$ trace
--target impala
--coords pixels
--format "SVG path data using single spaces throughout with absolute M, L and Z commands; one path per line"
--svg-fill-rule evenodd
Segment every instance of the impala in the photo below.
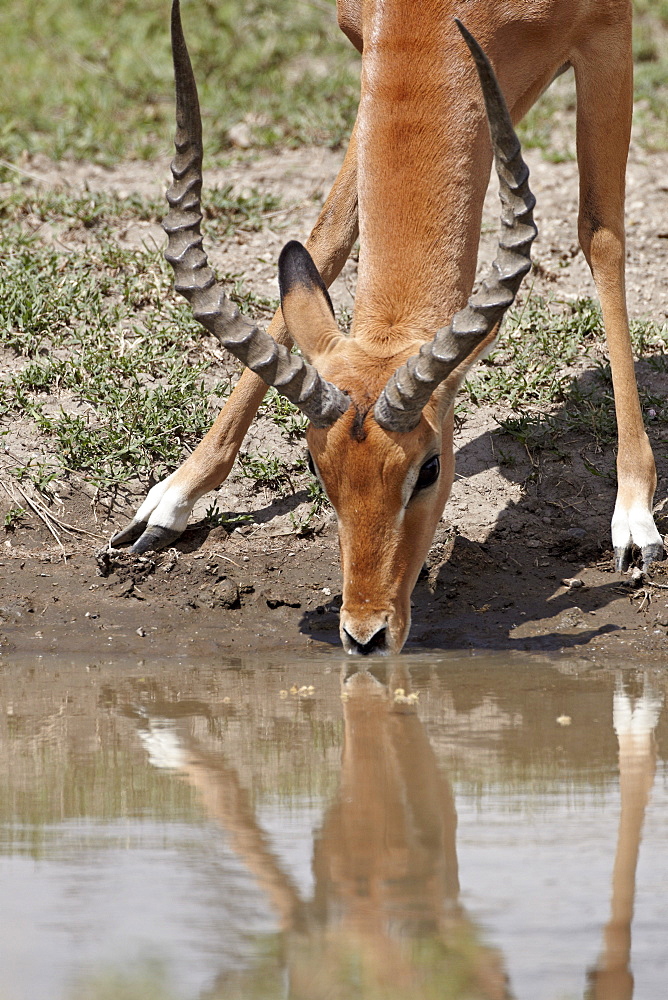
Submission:
M 175 0 L 172 13 L 172 39 L 176 79 L 177 129 L 166 255 L 175 270 L 176 288 L 190 300 L 196 318 L 248 367 L 205 440 L 179 469 L 152 489 L 131 524 L 112 539 L 114 545 L 133 541 L 136 553 L 170 544 L 183 531 L 195 501 L 225 479 L 268 385 L 273 385 L 310 418 L 307 439 L 312 465 L 337 513 L 343 582 L 340 628 L 344 649 L 357 654 L 398 652 L 410 628 L 410 596 L 453 482 L 453 399 L 467 371 L 492 341 L 530 263 L 529 252 L 535 233 L 527 171 L 513 127 L 560 70 L 572 65 L 577 85 L 577 141 L 581 188 L 579 238 L 599 291 L 610 354 L 618 424 L 618 494 L 611 526 L 618 569 L 629 568 L 633 544 L 641 548 L 645 567 L 664 552 L 651 512 L 657 474 L 642 420 L 629 337 L 624 288 L 624 184 L 632 101 L 631 0 L 421 0 L 338 0 L 339 25 L 362 54 L 361 95 L 357 120 L 341 170 L 307 244 L 288 243 L 278 260 L 281 307 L 265 333 L 237 312 L 209 269 L 199 233 L 202 144 L 197 92 Z M 493 153 L 503 210 L 498 255 L 487 278 L 465 304 L 474 282 L 482 208 Z M 355 311 L 350 337 L 338 331 L 326 289 L 341 269 L 359 234 L 360 256 Z M 294 340 L 303 357 L 288 353 Z

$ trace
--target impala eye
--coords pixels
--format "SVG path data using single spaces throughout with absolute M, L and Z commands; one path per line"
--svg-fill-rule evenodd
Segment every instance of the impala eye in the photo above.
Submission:
M 414 488 L 414 493 L 429 487 L 435 483 L 439 476 L 440 472 L 440 458 L 436 454 L 426 461 L 422 466 L 418 475 Z

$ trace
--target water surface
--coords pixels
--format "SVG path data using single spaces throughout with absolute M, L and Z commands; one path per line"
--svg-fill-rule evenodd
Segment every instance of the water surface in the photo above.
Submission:
M 351 660 L 194 663 L 41 658 L 0 660 L 0 1000 L 213 1000 L 455 998 L 659 1000 L 668 980 L 668 784 L 664 673 L 654 668 L 599 666 L 571 660 L 469 655 L 372 663 L 372 673 L 348 675 Z

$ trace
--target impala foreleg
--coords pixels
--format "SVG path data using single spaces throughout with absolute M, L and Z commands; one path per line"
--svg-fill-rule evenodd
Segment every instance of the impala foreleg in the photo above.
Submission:
M 573 61 L 577 86 L 577 139 L 580 180 L 579 239 L 594 278 L 600 299 L 610 358 L 618 433 L 617 477 L 618 491 L 612 522 L 612 538 L 617 569 L 624 572 L 629 566 L 634 544 L 641 549 L 645 570 L 652 561 L 663 558 L 663 543 L 653 519 L 652 506 L 657 479 L 653 454 L 644 426 L 636 382 L 625 297 L 624 189 L 632 106 L 632 65 L 629 21 L 597 35 Z
M 248 429 L 267 390 L 267 384 L 251 371 L 246 369 L 210 430 L 196 449 L 176 471 L 153 487 L 131 523 L 111 538 L 111 545 L 122 545 L 134 542 L 132 549 L 138 553 L 162 548 L 176 540 L 185 529 L 194 504 L 209 491 L 218 487 L 228 476 Z M 306 244 L 327 287 L 333 282 L 343 268 L 358 234 L 355 131 L 354 130 L 340 171 L 312 232 Z M 291 341 L 279 308 L 267 330 L 279 344 L 291 345 Z

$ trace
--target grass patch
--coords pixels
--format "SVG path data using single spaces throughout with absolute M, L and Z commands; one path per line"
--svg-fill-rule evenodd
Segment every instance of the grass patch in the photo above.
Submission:
M 120 248 L 115 233 L 131 219 L 157 220 L 163 212 L 163 205 L 140 197 L 122 198 L 107 194 L 23 191 L 17 184 L 0 203 L 0 348 L 7 352 L 9 363 L 0 380 L 0 436 L 7 448 L 3 470 L 48 492 L 53 479 L 75 472 L 82 473 L 104 494 L 132 480 L 163 476 L 177 466 L 207 430 L 230 389 L 230 379 L 220 369 L 218 344 L 213 352 L 186 304 L 172 291 L 173 274 L 159 251 Z M 228 187 L 212 193 L 206 223 L 214 240 L 236 230 L 262 228 L 264 215 L 278 210 L 276 198 L 252 192 L 236 197 Z M 240 473 L 277 492 L 315 491 L 303 461 L 290 464 L 269 456 L 243 456 Z M 289 442 L 302 434 L 308 421 L 301 412 L 271 388 L 259 412 L 273 420 Z M 243 313 L 266 320 L 275 312 L 278 300 L 253 293 L 238 274 L 224 274 L 221 281 Z M 29 425 L 29 437 L 39 441 L 41 453 L 22 460 L 13 454 L 14 424 Z M 45 222 L 54 227 L 68 247 L 45 245 L 39 237 Z M 326 501 L 314 495 L 311 499 L 316 511 Z M 238 367 L 232 358 L 224 370 L 232 374 Z
M 2 384 L 2 406 L 6 414 L 30 419 L 50 442 L 54 460 L 65 471 L 83 471 L 101 489 L 147 474 L 155 468 L 161 475 L 180 461 L 185 444 L 196 442 L 211 422 L 211 402 L 227 395 L 228 381 L 212 384 L 204 378 L 212 364 L 201 351 L 201 339 L 189 315 L 170 300 L 169 277 L 159 255 L 144 251 L 108 252 L 104 244 L 93 256 L 67 258 L 9 229 L 0 236 L 0 248 L 4 261 L 0 282 L 0 343 L 24 360 Z M 53 397 L 62 402 L 54 410 Z
M 186 305 L 172 291 L 172 273 L 158 251 L 122 249 L 111 231 L 127 218 L 155 219 L 163 207 L 137 197 L 122 199 L 106 195 L 24 194 L 17 187 L 0 205 L 0 345 L 15 359 L 0 382 L 1 434 L 9 448 L 14 421 L 31 421 L 49 457 L 31 459 L 13 467 L 14 474 L 45 488 L 53 477 L 67 471 L 83 472 L 100 489 L 171 470 L 208 429 L 215 411 L 229 392 L 229 379 L 215 372 L 213 355 Z M 260 227 L 262 212 L 275 209 L 276 200 L 252 195 L 234 198 L 228 188 L 213 198 L 209 224 L 222 234 L 237 226 Z M 35 231 L 47 220 L 72 230 L 82 227 L 92 231 L 81 251 L 60 252 L 26 231 L 28 225 Z M 225 277 L 233 299 L 250 315 L 266 316 L 276 304 L 247 292 L 239 278 Z M 286 424 L 297 419 L 282 408 L 280 420 Z
M 269 416 L 284 432 L 287 437 L 291 439 L 302 437 L 308 425 L 308 419 L 303 412 L 295 406 L 285 397 L 280 394 L 275 388 L 271 387 L 268 391 L 258 411 L 259 416 Z
M 168 209 L 165 199 L 150 199 L 137 194 L 122 197 L 106 192 L 72 192 L 41 189 L 27 193 L 15 186 L 0 202 L 0 218 L 6 222 L 20 223 L 34 231 L 42 224 L 60 225 L 67 236 L 78 229 L 93 230 L 98 234 L 106 232 L 124 222 L 150 221 L 156 223 L 161 223 Z M 214 241 L 237 231 L 247 232 L 260 231 L 266 219 L 280 210 L 281 202 L 277 196 L 252 189 L 245 193 L 233 193 L 232 184 L 206 190 L 203 207 L 203 233 Z
M 0 98 L 0 157 L 12 160 L 22 153 L 43 153 L 56 160 L 69 157 L 107 163 L 126 158 L 149 158 L 170 149 L 173 129 L 173 79 L 169 41 L 169 4 L 164 0 L 46 0 L 26 6 L 21 0 L 5 0 L 0 9 L 0 52 L 4 84 Z M 183 3 L 184 24 L 200 89 L 208 153 L 216 154 L 229 147 L 228 130 L 242 121 L 254 146 L 306 143 L 337 145 L 347 137 L 354 119 L 358 94 L 358 58 L 336 25 L 335 0 L 318 0 L 318 4 L 288 0 L 220 0 Z
M 472 371 L 458 398 L 455 411 L 460 420 L 479 405 L 503 406 L 513 412 L 500 421 L 501 428 L 530 450 L 547 449 L 559 452 L 564 446 L 564 437 L 570 433 L 585 434 L 598 450 L 616 444 L 616 425 L 611 375 L 599 305 L 589 298 L 567 304 L 530 297 L 523 307 L 509 316 L 500 338 L 498 349 Z M 636 320 L 631 323 L 631 338 L 636 358 L 646 360 L 649 368 L 662 373 L 668 369 L 668 328 L 651 321 Z M 668 413 L 662 401 L 640 386 L 640 398 L 646 421 L 668 425 Z
M 298 489 L 306 491 L 306 500 L 310 505 L 305 514 L 298 516 L 293 513 L 290 515 L 296 534 L 307 535 L 312 533 L 320 516 L 326 511 L 331 509 L 331 505 L 318 479 L 308 471 L 306 460 L 302 457 L 292 461 L 264 453 L 240 452 L 238 458 L 239 473 L 242 477 L 252 480 L 255 490 L 266 489 L 283 497 L 296 494 Z M 272 419 L 285 431 L 279 410 L 278 414 L 271 412 Z
M 287 492 L 294 494 L 298 491 L 294 478 L 295 474 L 305 471 L 305 463 L 303 459 L 299 459 L 295 462 L 289 462 L 280 457 L 265 453 L 239 452 L 238 462 L 242 476 L 252 481 L 256 489 L 266 489 L 283 495 Z
M 498 348 L 481 364 L 476 367 L 467 381 L 460 397 L 460 409 L 466 410 L 469 403 L 474 405 L 503 403 L 514 410 L 531 408 L 541 410 L 563 401 L 567 387 L 573 379 L 573 366 L 580 360 L 592 356 L 592 352 L 603 347 L 603 330 L 598 305 L 590 299 L 583 299 L 563 308 L 532 296 L 521 310 L 517 310 L 509 316 L 500 338 Z

